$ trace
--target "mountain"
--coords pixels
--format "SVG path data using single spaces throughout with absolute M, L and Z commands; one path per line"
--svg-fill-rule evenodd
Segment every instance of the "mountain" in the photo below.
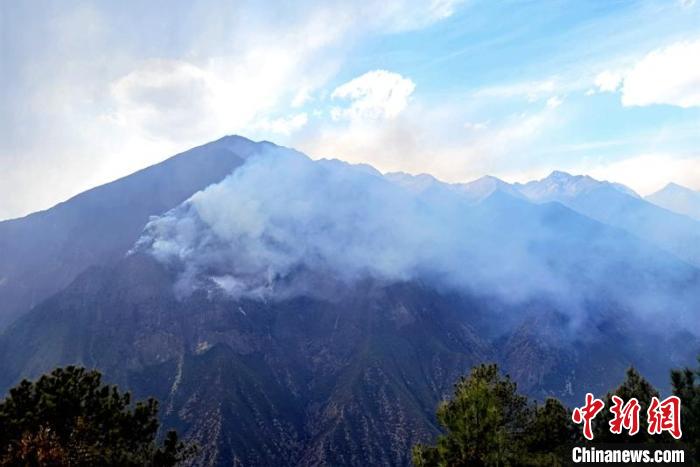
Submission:
M 408 465 L 411 445 L 433 439 L 438 432 L 434 414 L 437 404 L 451 392 L 453 383 L 472 366 L 484 361 L 499 361 L 528 393 L 541 397 L 549 393 L 578 404 L 586 390 L 601 393 L 618 383 L 626 367 L 633 363 L 656 383 L 665 380 L 669 363 L 691 361 L 690 352 L 699 350 L 696 340 L 640 331 L 638 322 L 608 310 L 588 324 L 588 331 L 571 340 L 567 312 L 545 302 L 514 306 L 482 298 L 443 293 L 417 283 L 386 283 L 369 279 L 335 300 L 301 297 L 269 302 L 231 298 L 222 293 L 198 292 L 183 300 L 173 296 L 173 273 L 149 256 L 132 255 L 110 268 L 93 267 L 77 278 L 74 283 L 18 320 L 0 341 L 0 388 L 4 389 L 21 375 L 35 375 L 58 364 L 79 363 L 104 370 L 107 379 L 133 391 L 136 397 L 156 396 L 162 403 L 162 422 L 200 444 L 199 465 Z M 484 319 L 494 313 L 524 316 L 507 334 L 496 337 Z M 646 345 L 651 337 L 667 350 L 656 353 Z
M 557 202 L 579 213 L 608 225 L 620 228 L 642 239 L 652 243 L 696 266 L 700 266 L 700 221 L 667 208 L 642 198 L 631 189 L 621 184 L 597 180 L 587 175 L 573 175 L 560 171 L 554 171 L 548 177 L 523 184 L 519 183 L 511 184 L 492 176 L 485 176 L 471 182 L 450 184 L 442 182 L 429 175 L 423 174 L 415 176 L 402 173 L 386 174 L 388 179 L 412 191 L 435 197 L 440 193 L 456 192 L 462 194 L 465 200 L 471 203 L 479 203 L 495 193 L 505 193 L 512 197 L 528 200 L 535 203 Z M 684 192 L 690 203 L 694 202 L 693 191 Z
M 396 184 L 417 193 L 425 194 L 430 192 L 434 193 L 450 191 L 460 193 L 467 200 L 472 203 L 477 203 L 484 200 L 496 192 L 502 192 L 514 197 L 525 199 L 516 187 L 504 181 L 492 176 L 488 175 L 467 183 L 449 183 L 443 182 L 428 174 L 422 174 L 414 175 L 398 172 L 384 174 L 386 178 Z
M 624 186 L 608 182 L 599 181 L 587 176 L 575 176 L 562 172 L 554 172 L 545 179 L 516 185 L 517 189 L 530 200 L 538 203 L 556 201 L 582 214 L 606 224 L 624 229 L 640 238 L 651 242 L 674 254 L 678 257 L 696 266 L 700 266 L 700 222 L 668 210 L 646 201 Z
M 113 182 L 85 192 L 50 209 L 21 218 L 0 222 L 0 299 L 0 330 L 18 316 L 69 284 L 77 275 L 91 265 L 103 264 L 118 259 L 131 248 L 151 216 L 160 214 L 176 206 L 203 188 L 222 179 L 243 162 L 249 155 L 263 150 L 269 143 L 254 143 L 242 137 L 227 137 L 175 156 L 163 162 Z
M 492 176 L 487 175 L 471 182 L 462 184 L 457 184 L 453 185 L 461 192 L 464 193 L 467 197 L 473 201 L 481 201 L 485 199 L 489 196 L 498 191 L 505 193 L 517 198 L 522 198 L 522 196 L 516 188 L 504 181 Z
M 539 202 L 552 201 L 558 201 L 568 198 L 573 198 L 603 189 L 608 190 L 613 190 L 636 198 L 640 198 L 633 190 L 621 184 L 604 181 L 599 181 L 587 175 L 571 175 L 565 172 L 559 171 L 554 171 L 547 177 L 538 181 L 532 181 L 525 184 L 516 184 L 516 189 L 522 193 L 529 199 Z
M 384 175 L 385 178 L 398 185 L 417 193 L 423 193 L 430 190 L 435 189 L 441 190 L 448 185 L 440 181 L 431 175 L 427 174 L 422 174 L 414 175 L 401 172 L 391 172 Z
M 670 183 L 662 189 L 646 197 L 646 200 L 654 204 L 679 214 L 682 214 L 700 221 L 700 192 L 690 189 L 674 183 Z
M 428 290 L 406 285 L 383 286 L 370 282 L 356 289 L 356 295 L 332 302 L 303 298 L 267 303 L 255 300 L 236 300 L 200 293 L 183 300 L 175 299 L 168 272 L 150 257 L 131 256 L 115 268 L 90 270 L 64 291 L 19 320 L 1 344 L 3 349 L 18 346 L 28 350 L 14 357 L 12 368 L 3 367 L 3 389 L 9 376 L 21 368 L 35 372 L 70 360 L 101 368 L 109 379 L 133 390 L 137 396 L 155 395 L 163 402 L 164 422 L 201 444 L 200 465 L 230 465 L 237 461 L 245 465 L 381 465 L 408 464 L 412 443 L 431 438 L 438 432 L 432 416 L 435 405 L 460 374 L 479 361 L 492 359 L 464 317 L 458 317 L 456 305 Z
M 534 203 L 499 189 L 476 201 L 454 187 L 424 178 L 385 176 L 367 167 L 326 160 L 314 161 L 286 148 L 269 145 L 244 156 L 234 172 L 148 220 L 137 239 L 113 260 L 89 266 L 61 289 L 21 316 L 0 335 L 0 392 L 4 392 L 22 377 L 35 376 L 58 365 L 77 363 L 103 370 L 107 379 L 133 391 L 136 397 L 155 396 L 161 401 L 163 425 L 175 428 L 202 446 L 195 465 L 408 465 L 411 445 L 433 439 L 439 433 L 434 415 L 437 404 L 452 391 L 453 383 L 474 364 L 494 360 L 515 377 L 522 391 L 539 398 L 552 394 L 570 404 L 580 404 L 586 391 L 602 394 L 617 384 L 632 363 L 660 389 L 668 386 L 668 369 L 692 363 L 700 348 L 697 334 L 700 304 L 700 270 L 638 236 L 589 218 L 557 202 Z

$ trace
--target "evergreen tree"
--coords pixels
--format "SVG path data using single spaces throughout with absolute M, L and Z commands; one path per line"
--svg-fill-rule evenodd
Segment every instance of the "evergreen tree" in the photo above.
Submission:
M 555 399 L 547 399 L 543 405 L 532 404 L 523 396 L 517 394 L 516 385 L 507 377 L 501 377 L 495 365 L 482 365 L 473 369 L 469 377 L 461 379 L 456 386 L 453 398 L 441 404 L 438 410 L 438 420 L 445 431 L 434 446 L 418 445 L 413 448 L 413 464 L 423 467 L 444 466 L 551 466 L 567 465 L 571 446 L 575 444 L 640 443 L 657 443 L 670 444 L 676 442 L 668 433 L 648 435 L 647 410 L 653 397 L 660 397 L 659 392 L 633 368 L 629 368 L 622 383 L 604 397 L 605 407 L 593 421 L 594 441 L 589 443 L 581 436 L 581 428 L 572 424 L 570 411 Z M 681 414 L 683 434 L 682 443 L 690 448 L 690 456 L 700 461 L 700 367 L 694 370 L 688 368 L 671 371 L 672 392 L 681 399 Z M 612 419 L 613 394 L 620 397 L 624 403 L 635 397 L 639 403 L 639 433 L 630 437 L 625 429 L 620 435 L 611 433 L 609 423 Z
M 572 423 L 570 411 L 557 399 L 549 398 L 544 404 L 536 407 L 533 418 L 527 429 L 526 444 L 528 454 L 528 464 L 533 465 L 542 465 L 553 466 L 562 465 L 562 460 L 570 457 L 570 446 L 582 440 L 579 429 Z
M 671 381 L 674 395 L 678 396 L 681 400 L 681 422 L 683 433 L 682 442 L 688 446 L 692 455 L 696 461 L 700 462 L 700 364 L 698 368 L 694 370 L 689 368 L 671 371 Z M 700 356 L 697 361 L 700 363 Z
M 110 466 L 172 466 L 193 455 L 193 448 L 181 442 L 174 431 L 168 433 L 162 446 L 158 446 L 155 441 L 159 424 L 157 420 L 158 405 L 155 399 L 137 402 L 132 407 L 130 393 L 120 393 L 117 387 L 102 384 L 100 372 L 71 366 L 57 369 L 33 382 L 25 380 L 10 391 L 8 397 L 0 403 L 0 465 L 35 465 L 39 466 L 60 465 L 85 466 L 103 465 Z
M 608 393 L 604 399 L 605 407 L 594 420 L 594 442 L 599 443 L 652 443 L 657 442 L 668 443 L 674 440 L 668 434 L 658 435 L 648 435 L 647 413 L 652 397 L 660 397 L 659 393 L 635 368 L 631 367 L 627 370 L 624 381 L 614 390 Z M 640 405 L 638 418 L 639 422 L 639 432 L 631 437 L 624 428 L 621 434 L 611 433 L 609 423 L 614 416 L 610 409 L 613 405 L 612 395 L 620 397 L 624 404 L 635 397 Z
M 446 432 L 439 437 L 435 446 L 417 445 L 412 452 L 415 466 L 460 466 L 561 465 L 560 460 L 566 445 L 574 440 L 576 435 L 567 409 L 559 402 L 551 398 L 539 407 L 517 392 L 516 384 L 507 376 L 501 376 L 496 365 L 482 365 L 472 369 L 471 374 L 457 383 L 453 398 L 441 404 L 437 413 L 438 420 Z

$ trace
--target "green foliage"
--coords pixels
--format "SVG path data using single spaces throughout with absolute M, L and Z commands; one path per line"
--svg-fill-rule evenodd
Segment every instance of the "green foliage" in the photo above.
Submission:
M 608 393 L 604 399 L 605 409 L 594 419 L 594 438 L 596 442 L 603 443 L 670 443 L 674 439 L 669 435 L 648 435 L 647 410 L 653 397 L 660 397 L 659 393 L 635 368 L 631 367 L 627 370 L 624 381 L 614 390 Z M 621 434 L 614 434 L 610 432 L 609 422 L 614 418 L 609 409 L 613 406 L 612 395 L 620 397 L 624 402 L 628 402 L 631 398 L 636 398 L 640 404 L 639 417 L 639 432 L 631 437 L 624 428 Z
M 565 464 L 569 457 L 571 444 L 591 444 L 582 438 L 580 427 L 573 425 L 570 412 L 556 399 L 548 399 L 541 405 L 529 402 L 525 397 L 517 394 L 515 383 L 499 374 L 496 365 L 482 365 L 473 369 L 469 377 L 463 378 L 457 383 L 453 398 L 441 404 L 438 410 L 438 420 L 445 430 L 434 446 L 418 445 L 413 448 L 414 465 L 421 467 L 469 465 L 474 466 L 556 466 Z M 653 397 L 660 397 L 659 392 L 633 368 L 628 368 L 623 383 L 605 396 L 605 409 L 594 418 L 594 444 L 627 443 L 661 443 L 667 445 L 677 442 L 667 433 L 661 435 L 649 435 L 647 431 L 647 410 Z M 681 399 L 682 441 L 696 461 L 700 461 L 700 367 L 694 370 L 687 368 L 670 372 L 673 393 Z M 638 435 L 629 436 L 625 430 L 621 435 L 610 434 L 609 423 L 613 416 L 610 410 L 613 394 L 626 402 L 635 397 L 640 402 Z
M 535 407 L 534 416 L 527 429 L 526 444 L 528 453 L 526 457 L 531 465 L 553 466 L 561 465 L 561 459 L 567 459 L 570 454 L 570 445 L 581 439 L 580 432 L 571 421 L 571 414 L 563 404 L 556 399 L 548 398 L 544 404 Z
M 25 380 L 11 390 L 8 397 L 0 403 L 0 465 L 61 465 L 84 466 L 94 465 L 123 466 L 172 466 L 193 455 L 193 448 L 179 441 L 176 432 L 169 432 L 162 446 L 156 445 L 158 402 L 153 399 L 138 402 L 132 407 L 130 393 L 120 393 L 116 386 L 102 385 L 100 372 L 70 366 L 58 369 L 34 382 Z
M 693 451 L 691 454 L 697 462 L 700 462 L 700 366 L 695 370 L 688 368 L 680 370 L 673 370 L 671 373 L 671 381 L 674 395 L 678 396 L 681 400 L 681 416 L 683 435 L 682 441 Z M 700 365 L 700 356 L 698 360 Z
M 507 376 L 501 376 L 496 365 L 481 365 L 473 369 L 469 377 L 463 378 L 457 383 L 453 398 L 441 404 L 437 414 L 438 420 L 445 430 L 445 434 L 439 437 L 435 446 L 417 445 L 412 452 L 415 466 L 454 466 L 458 465 L 489 466 L 532 465 L 559 465 L 559 448 L 574 440 L 575 433 L 568 412 L 561 403 L 553 399 L 548 400 L 541 407 L 529 402 L 527 398 L 518 394 L 516 384 Z

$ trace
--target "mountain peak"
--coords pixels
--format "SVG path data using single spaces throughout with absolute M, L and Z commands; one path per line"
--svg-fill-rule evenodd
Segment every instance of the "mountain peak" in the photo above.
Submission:
M 255 142 L 250 139 L 240 135 L 233 134 L 231 135 L 226 135 L 218 139 L 211 142 L 210 144 L 225 143 L 234 143 L 238 142 L 251 143 Z
M 544 179 L 529 182 L 523 185 L 518 185 L 520 192 L 528 198 L 535 201 L 546 201 L 556 199 L 560 197 L 572 197 L 584 192 L 590 191 L 603 183 L 588 176 L 576 175 L 572 175 L 566 172 L 556 170 Z
M 459 191 L 465 194 L 473 201 L 480 201 L 485 199 L 498 191 L 503 192 L 521 199 L 522 195 L 510 184 L 494 176 L 486 175 L 470 182 L 456 185 L 455 186 Z
M 557 170 L 553 170 L 547 178 L 548 179 L 568 179 L 580 177 L 581 176 L 576 176 L 564 171 Z
M 548 201 L 555 200 L 562 197 L 569 198 L 601 188 L 609 187 L 632 197 L 639 198 L 639 195 L 627 186 L 621 184 L 598 180 L 588 175 L 573 175 L 567 172 L 556 170 L 545 178 L 539 180 L 517 185 L 520 192 L 528 198 L 535 201 Z
M 692 189 L 674 182 L 669 182 L 666 186 L 657 192 L 655 193 L 666 192 L 674 192 L 693 193 L 698 194 L 698 191 Z
M 687 216 L 700 221 L 700 192 L 694 190 L 676 183 L 670 182 L 662 189 L 646 197 L 646 200 L 650 202 L 673 212 Z
M 444 183 L 429 174 L 423 173 L 414 175 L 404 172 L 391 172 L 384 174 L 385 178 L 393 183 L 415 192 L 423 192 L 431 188 L 444 185 Z
M 587 175 L 576 175 L 563 171 L 558 170 L 554 170 L 545 178 L 541 181 L 548 181 L 562 184 L 563 183 L 581 182 L 584 181 L 591 184 L 594 183 L 604 183 L 597 180 Z
M 497 177 L 490 175 L 485 175 L 470 183 L 491 183 L 499 185 L 509 185 L 508 183 Z

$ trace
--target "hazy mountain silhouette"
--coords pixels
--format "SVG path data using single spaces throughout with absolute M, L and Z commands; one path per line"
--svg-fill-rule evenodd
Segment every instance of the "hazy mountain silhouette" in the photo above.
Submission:
M 619 184 L 598 181 L 588 176 L 575 176 L 562 172 L 554 172 L 547 178 L 518 186 L 520 192 L 530 199 L 536 202 L 557 201 L 587 216 L 613 226 L 620 227 L 641 238 L 652 242 L 696 266 L 700 266 L 700 223 L 696 220 L 675 213 L 644 200 L 631 190 Z
M 688 216 L 700 221 L 700 192 L 688 188 L 674 183 L 670 183 L 662 189 L 646 197 L 645 199 L 657 205 L 674 212 Z
M 3 275 L 47 296 L 35 306 L 13 309 L 26 311 L 0 335 L 0 393 L 23 377 L 35 376 L 58 365 L 77 363 L 103 370 L 107 379 L 135 392 L 136 397 L 155 396 L 162 401 L 163 422 L 200 444 L 199 465 L 407 465 L 412 443 L 431 440 L 439 432 L 434 417 L 436 404 L 451 392 L 454 381 L 476 363 L 496 360 L 533 397 L 557 396 L 568 403 L 580 403 L 586 391 L 602 394 L 615 385 L 631 363 L 660 388 L 666 388 L 669 368 L 693 363 L 700 347 L 697 334 L 700 303 L 700 271 L 674 254 L 615 222 L 601 222 L 608 206 L 595 211 L 594 200 L 611 200 L 627 220 L 642 209 L 644 221 L 683 218 L 643 201 L 620 187 L 590 180 L 546 198 L 490 177 L 473 184 L 449 185 L 428 176 L 384 175 L 367 166 L 355 166 L 338 161 L 312 161 L 301 154 L 278 146 L 231 137 L 194 149 L 144 171 L 79 196 L 47 212 L 0 224 L 3 241 L 13 250 L 11 260 L 2 259 Z M 28 281 L 39 277 L 42 289 Z
M 149 218 L 173 208 L 199 190 L 225 177 L 249 155 L 259 149 L 258 145 L 242 137 L 228 137 L 175 156 L 165 161 L 108 184 L 87 191 L 50 209 L 21 218 L 0 222 L 0 299 L 0 330 L 16 317 L 67 285 L 81 272 L 90 265 L 101 264 L 120 258 L 135 242 Z

